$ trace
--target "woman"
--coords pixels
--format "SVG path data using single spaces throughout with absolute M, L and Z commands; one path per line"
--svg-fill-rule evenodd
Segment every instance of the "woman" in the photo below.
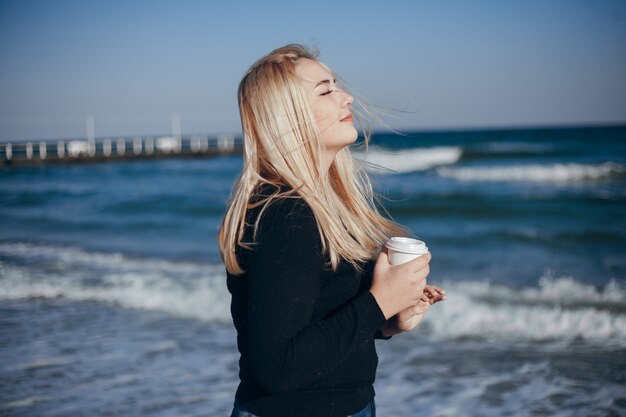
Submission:
M 240 380 L 232 416 L 290 417 L 325 416 L 374 416 L 373 387 L 377 363 L 374 339 L 410 330 L 416 326 L 430 304 L 443 298 L 443 293 L 426 287 L 430 253 L 399 266 L 391 266 L 382 245 L 391 235 L 406 235 L 406 230 L 377 213 L 367 177 L 353 163 L 347 146 L 357 139 L 351 108 L 353 98 L 339 87 L 329 69 L 316 60 L 316 56 L 300 45 L 286 45 L 254 63 L 239 84 L 238 96 L 245 146 L 243 167 L 218 236 L 221 252 L 227 271 L 227 284 L 232 296 L 231 312 L 236 329 L 240 360 Z

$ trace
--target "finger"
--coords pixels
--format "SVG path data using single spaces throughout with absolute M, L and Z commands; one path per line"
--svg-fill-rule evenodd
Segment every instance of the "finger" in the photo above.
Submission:
M 428 309 L 430 307 L 430 303 L 426 302 L 418 302 L 418 303 L 414 308 L 413 310 L 416 316 L 417 315 L 424 314 Z
M 445 294 L 439 294 L 430 300 L 433 305 L 434 303 L 442 301 L 446 299 Z
M 445 294 L 445 290 L 442 289 L 436 286 L 432 285 L 431 286 L 430 285 L 432 291 L 433 290 L 439 293 L 440 294 Z
M 440 298 L 444 298 L 446 294 L 446 291 L 438 287 L 432 286 L 436 291 L 437 293 L 436 295 Z
M 438 287 L 431 285 L 427 285 L 427 286 L 424 290 L 424 291 L 428 296 L 430 304 L 432 304 L 445 298 L 445 294 Z
M 382 250 L 379 254 L 376 261 L 375 268 L 379 268 L 381 267 L 388 268 L 391 266 L 389 260 L 388 254 L 386 250 Z

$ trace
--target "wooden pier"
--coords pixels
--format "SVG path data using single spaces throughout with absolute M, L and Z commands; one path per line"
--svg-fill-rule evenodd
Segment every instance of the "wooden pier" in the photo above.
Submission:
M 9 167 L 9 166 L 38 165 L 52 163 L 92 162 L 173 157 L 207 157 L 226 154 L 237 154 L 242 152 L 243 146 L 242 139 L 234 136 L 225 134 L 211 137 L 207 135 L 192 135 L 184 137 L 166 136 L 126 137 L 84 140 L 79 139 L 35 142 L 31 141 L 11 143 L 11 142 L 0 143 L 0 166 Z

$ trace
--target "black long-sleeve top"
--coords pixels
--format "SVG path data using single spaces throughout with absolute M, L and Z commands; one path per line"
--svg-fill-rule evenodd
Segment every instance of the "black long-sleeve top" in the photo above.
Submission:
M 327 265 L 327 258 L 322 255 L 321 241 L 313 213 L 304 200 L 287 198 L 272 201 L 262 215 L 253 250 L 238 248 L 238 256 L 247 273 L 237 276 L 228 274 L 227 283 L 232 296 L 231 310 L 240 354 L 240 382 L 235 399 L 254 413 L 263 417 L 326 417 L 344 416 L 357 412 L 368 404 L 374 396 L 373 384 L 378 360 L 374 345 L 375 333 L 385 325 L 385 318 L 374 297 L 369 291 L 373 262 L 365 265 L 363 274 L 344 260 L 334 272 Z M 248 224 L 253 225 L 261 206 L 247 212 Z M 253 226 L 247 226 L 245 241 L 251 242 Z

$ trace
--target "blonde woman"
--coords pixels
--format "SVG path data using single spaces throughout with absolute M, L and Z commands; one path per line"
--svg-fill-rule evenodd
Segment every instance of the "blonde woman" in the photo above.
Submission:
M 330 70 L 316 59 L 316 55 L 299 45 L 288 45 L 272 52 L 255 63 L 243 77 L 237 92 L 245 145 L 243 170 L 236 184 L 218 236 L 221 253 L 226 266 L 228 288 L 232 295 L 231 309 L 240 354 L 240 380 L 232 416 L 289 417 L 375 416 L 373 384 L 378 363 L 374 340 L 413 329 L 431 304 L 444 298 L 443 292 L 435 287 L 426 287 L 430 254 L 399 266 L 391 266 L 382 245 L 390 236 L 405 235 L 406 230 L 377 213 L 368 179 L 353 162 L 348 148 L 357 138 L 351 106 L 354 98 L 340 88 Z

